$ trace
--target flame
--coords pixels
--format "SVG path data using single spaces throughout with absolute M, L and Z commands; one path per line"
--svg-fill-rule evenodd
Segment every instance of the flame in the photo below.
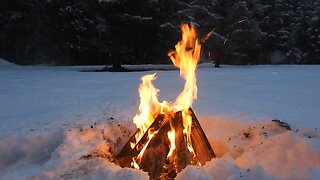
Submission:
M 149 138 L 147 143 L 144 145 L 143 149 L 142 149 L 137 157 L 140 158 L 141 158 L 149 144 L 151 140 L 158 132 L 159 131 L 152 132 L 152 130 L 151 130 L 149 131 L 148 132 L 148 138 Z
M 160 111 L 162 109 L 157 97 L 159 90 L 153 86 L 152 81 L 156 79 L 155 74 L 151 74 L 153 75 L 148 75 L 144 76 L 141 78 L 142 82 L 139 87 L 140 102 L 139 109 L 139 113 L 133 118 L 133 122 L 135 123 L 137 127 L 137 128 L 141 131 L 136 134 L 136 142 L 138 142 L 151 124 Z M 136 143 L 131 143 L 131 148 L 134 148 L 135 144 Z
M 153 137 L 159 132 L 157 131 L 153 131 L 151 128 L 148 132 L 148 140 L 146 144 L 145 144 L 140 152 L 136 158 L 136 160 L 134 156 L 132 159 L 133 160 L 132 165 L 135 169 L 140 169 L 138 162 L 137 164 L 137 159 L 139 163 L 144 153 Z
M 167 133 L 168 135 L 168 137 L 170 141 L 170 150 L 167 156 L 168 157 L 172 156 L 173 152 L 175 149 L 175 130 L 173 129 Z
M 182 111 L 182 116 L 184 129 L 183 131 L 186 135 L 187 133 L 187 139 L 190 140 L 191 129 L 192 125 L 192 118 L 189 114 L 189 113 L 188 109 L 186 109 Z
M 131 166 L 135 168 L 136 169 L 140 169 L 140 168 L 134 157 L 133 156 Z
M 188 110 L 192 105 L 194 100 L 197 99 L 197 88 L 196 69 L 200 56 L 201 47 L 193 24 L 190 25 L 186 24 L 182 24 L 181 28 L 182 32 L 182 39 L 175 47 L 175 51 L 168 52 L 168 55 L 176 67 L 180 68 L 180 75 L 185 81 L 184 88 L 177 98 L 174 103 L 171 103 L 164 101 L 160 103 L 157 97 L 159 90 L 151 83 L 156 79 L 155 74 L 150 75 L 146 75 L 141 78 L 142 82 L 139 87 L 140 102 L 138 114 L 132 119 L 140 131 L 135 135 L 136 141 L 134 142 L 138 142 L 148 129 L 158 114 L 164 114 L 168 116 L 172 115 L 177 111 L 181 111 L 184 129 L 183 132 L 187 138 L 188 148 L 191 154 L 194 152 L 191 144 L 190 136 L 191 132 L 192 120 Z M 143 154 L 151 140 L 157 132 L 151 132 L 149 129 L 148 134 L 148 141 L 143 148 L 137 157 L 133 159 L 132 166 L 137 169 L 139 169 L 139 160 L 142 158 Z M 167 134 L 170 141 L 170 150 L 167 157 L 171 157 L 175 149 L 175 131 L 172 126 L 171 129 Z M 132 142 L 130 144 L 132 149 L 137 144 Z
M 177 111 L 182 110 L 183 123 L 184 127 L 184 133 L 187 134 L 188 142 L 191 143 L 190 139 L 192 120 L 188 112 L 188 109 L 192 104 L 195 99 L 197 99 L 197 87 L 196 70 L 197 64 L 200 58 L 201 46 L 197 38 L 197 35 L 193 24 L 190 25 L 186 24 L 182 24 L 181 28 L 182 32 L 182 39 L 175 47 L 176 50 L 168 53 L 168 54 L 176 67 L 180 68 L 180 76 L 185 79 L 185 85 L 183 90 L 180 94 L 174 103 L 174 107 Z
M 181 28 L 182 32 L 182 39 L 175 47 L 176 50 L 168 53 L 168 55 L 176 67 L 180 68 L 180 76 L 185 79 L 185 85 L 183 90 L 180 94 L 176 100 L 174 104 L 174 108 L 179 111 L 180 110 L 188 109 L 192 105 L 193 101 L 197 98 L 196 72 L 196 67 L 200 57 L 201 46 L 197 38 L 196 32 L 194 26 L 186 24 L 182 24 Z

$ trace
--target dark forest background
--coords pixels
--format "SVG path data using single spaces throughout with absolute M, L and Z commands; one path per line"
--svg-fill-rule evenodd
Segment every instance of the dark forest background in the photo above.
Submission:
M 202 61 L 212 58 L 220 61 L 225 64 L 320 64 L 320 4 L 318 0 L 169 0 L 0 0 L 0 57 L 18 64 L 86 65 L 93 64 L 149 64 L 170 63 L 167 52 L 172 49 L 180 38 L 179 26 L 183 22 L 194 22 L 203 38 L 207 33 L 214 29 L 214 32 L 207 41 L 203 43 Z

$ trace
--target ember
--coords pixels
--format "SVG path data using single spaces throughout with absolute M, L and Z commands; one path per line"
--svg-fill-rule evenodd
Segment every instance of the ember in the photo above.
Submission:
M 155 74 L 143 76 L 139 90 L 140 98 L 139 113 L 134 117 L 133 122 L 137 125 L 137 130 L 120 152 L 117 157 L 118 162 L 121 167 L 130 167 L 143 170 L 149 173 L 151 179 L 159 179 L 157 178 L 169 179 L 173 178 L 188 165 L 203 165 L 208 161 L 215 157 L 215 155 L 191 107 L 192 103 L 197 97 L 196 68 L 200 55 L 201 46 L 198 41 L 195 30 L 193 25 L 184 24 L 181 26 L 182 34 L 182 39 L 175 47 L 175 51 L 169 52 L 168 54 L 176 67 L 180 68 L 180 74 L 185 80 L 185 85 L 183 90 L 173 104 L 165 101 L 160 103 L 157 97 L 158 89 L 153 86 L 152 82 L 155 78 Z

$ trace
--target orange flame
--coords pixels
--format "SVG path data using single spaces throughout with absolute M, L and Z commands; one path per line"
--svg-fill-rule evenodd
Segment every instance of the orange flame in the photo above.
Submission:
M 161 109 L 161 107 L 157 97 L 157 93 L 159 92 L 159 89 L 155 88 L 152 83 L 153 79 L 154 81 L 156 73 L 151 75 L 147 75 L 142 77 L 142 84 L 140 84 L 139 88 L 140 102 L 139 109 L 139 113 L 133 118 L 133 122 L 135 123 L 140 132 L 136 134 L 136 142 L 138 142 L 156 117 L 159 113 Z M 135 147 L 135 143 L 131 143 L 131 148 Z
M 175 132 L 173 128 L 172 130 L 167 133 L 168 135 L 168 137 L 170 141 L 170 148 L 169 152 L 167 156 L 168 157 L 172 156 L 173 152 L 175 149 Z
M 174 104 L 174 108 L 179 111 L 180 110 L 187 109 L 191 106 L 193 102 L 197 97 L 196 73 L 196 67 L 199 60 L 200 55 L 201 47 L 200 43 L 198 41 L 195 29 L 193 25 L 184 24 L 181 26 L 182 34 L 182 39 L 175 47 L 176 50 L 168 53 L 172 61 L 176 67 L 180 68 L 180 76 L 186 80 L 184 88 L 176 100 Z
M 176 50 L 168 53 L 175 66 L 180 68 L 180 75 L 186 80 L 185 85 L 183 90 L 178 97 L 174 105 L 175 110 L 182 110 L 183 121 L 184 129 L 184 133 L 187 134 L 188 141 L 190 141 L 190 137 L 191 129 L 192 119 L 188 113 L 188 108 L 192 106 L 193 101 L 197 98 L 197 88 L 196 69 L 200 56 L 201 46 L 197 38 L 197 34 L 193 25 L 184 24 L 181 26 L 182 34 L 182 39 L 175 47 Z
M 191 153 L 193 152 L 190 139 L 192 120 L 188 110 L 192 105 L 193 101 L 197 98 L 197 88 L 196 69 L 200 56 L 201 46 L 198 40 L 196 32 L 193 24 L 190 25 L 186 24 L 182 24 L 181 28 L 182 32 L 182 39 L 175 47 L 175 51 L 168 52 L 168 54 L 174 65 L 180 69 L 180 75 L 185 81 L 184 89 L 179 95 L 174 103 L 169 103 L 164 100 L 161 104 L 158 100 L 157 95 L 160 90 L 153 86 L 152 81 L 155 80 L 155 74 L 143 76 L 142 78 L 142 82 L 139 87 L 140 102 L 139 109 L 139 113 L 135 116 L 133 120 L 140 132 L 135 135 L 136 142 L 138 142 L 157 116 L 160 114 L 165 114 L 169 115 L 176 111 L 182 111 L 182 116 L 184 129 L 183 131 L 187 136 L 188 148 Z M 170 157 L 173 153 L 175 149 L 175 130 L 171 126 L 171 129 L 168 133 L 168 138 L 170 141 L 170 150 L 167 157 Z M 133 159 L 133 167 L 139 168 L 137 160 L 141 158 L 150 141 L 156 133 L 152 133 L 148 132 L 148 141 L 136 159 Z M 131 143 L 131 148 L 134 148 L 135 143 Z

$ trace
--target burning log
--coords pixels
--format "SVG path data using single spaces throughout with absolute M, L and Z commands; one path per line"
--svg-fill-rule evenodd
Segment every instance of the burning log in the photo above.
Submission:
M 184 128 L 182 118 L 182 112 L 180 111 L 176 113 L 175 114 L 173 121 L 172 120 L 173 127 L 175 131 L 175 145 L 176 143 L 175 155 L 174 160 L 176 164 L 176 168 L 177 172 L 179 172 L 185 168 L 185 167 L 191 163 L 191 159 L 190 154 L 188 149 L 188 145 L 186 140 L 186 136 L 183 132 Z
M 192 121 L 191 140 L 192 144 L 196 144 L 197 145 L 193 147 L 196 155 L 201 165 L 205 165 L 206 162 L 211 160 L 211 159 L 216 157 L 216 156 L 202 128 L 196 116 L 191 108 L 189 108 L 189 112 L 191 113 Z
M 122 167 L 134 167 L 135 162 L 139 168 L 149 173 L 151 179 L 158 179 L 160 176 L 167 179 L 174 178 L 178 172 L 182 171 L 187 165 L 194 165 L 198 164 L 203 165 L 207 162 L 216 157 L 206 136 L 199 122 L 192 109 L 189 107 L 189 113 L 192 119 L 191 134 L 191 144 L 188 144 L 187 136 L 184 131 L 182 112 L 178 111 L 172 116 L 160 114 L 157 117 L 133 149 L 130 144 L 135 142 L 135 136 L 138 130 L 133 135 L 125 145 L 117 156 L 118 163 Z M 171 147 L 171 143 L 167 135 L 173 129 L 175 133 L 174 138 L 175 148 L 172 153 L 172 155 L 169 154 Z M 135 160 L 141 153 L 143 154 L 136 163 Z M 152 136 L 150 138 L 150 132 L 152 132 Z
M 167 134 L 170 129 L 170 123 L 167 121 L 163 123 L 163 124 L 158 130 L 158 131 L 155 136 L 151 140 L 146 149 L 141 159 L 140 168 L 145 171 L 149 173 L 151 179 L 157 179 L 160 175 L 164 164 L 170 149 L 169 144 L 170 146 L 170 141 L 167 136 Z
M 136 134 L 141 130 L 137 129 L 135 133 L 133 134 L 129 140 L 125 145 L 117 156 L 117 158 L 118 162 L 121 167 L 129 167 L 131 166 L 132 158 L 138 155 L 141 151 L 144 146 L 147 142 L 148 140 L 148 133 L 145 133 L 138 143 L 136 143 Z M 164 115 L 158 115 L 157 117 L 148 129 L 147 132 L 151 131 L 152 130 L 156 130 L 160 128 L 164 121 Z M 132 143 L 136 144 L 134 148 L 131 148 L 131 143 Z

